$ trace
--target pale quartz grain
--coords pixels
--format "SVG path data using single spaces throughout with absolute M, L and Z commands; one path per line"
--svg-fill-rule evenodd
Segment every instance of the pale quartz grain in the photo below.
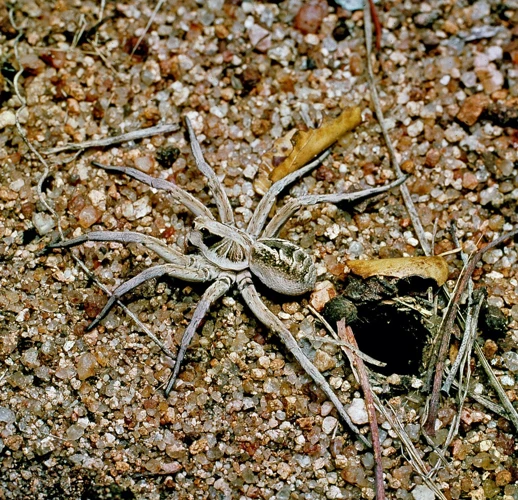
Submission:
M 354 423 L 358 425 L 362 425 L 368 423 L 369 420 L 364 400 L 359 398 L 354 398 L 351 404 L 347 409 L 347 412 Z

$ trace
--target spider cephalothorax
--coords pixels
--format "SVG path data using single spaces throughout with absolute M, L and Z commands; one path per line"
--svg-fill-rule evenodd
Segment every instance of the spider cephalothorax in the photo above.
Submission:
M 75 246 L 86 241 L 113 241 L 125 243 L 133 242 L 141 244 L 159 255 L 166 263 L 149 268 L 121 285 L 116 289 L 101 312 L 88 328 L 94 328 L 122 295 L 148 280 L 165 275 L 191 282 L 213 282 L 204 293 L 183 336 L 178 352 L 174 369 L 166 388 L 166 396 L 172 390 L 186 351 L 199 325 L 213 303 L 226 293 L 235 284 L 246 303 L 258 319 L 277 334 L 304 369 L 335 405 L 342 418 L 354 432 L 359 431 L 350 420 L 342 404 L 322 375 L 305 355 L 292 335 L 279 319 L 263 303 L 253 284 L 252 275 L 256 276 L 266 287 L 285 295 L 300 295 L 312 290 L 316 281 L 316 271 L 311 255 L 295 244 L 277 237 L 279 231 L 286 222 L 299 208 L 324 202 L 333 203 L 355 200 L 383 192 L 402 183 L 404 178 L 382 187 L 347 194 L 309 195 L 290 200 L 266 223 L 277 196 L 283 189 L 308 172 L 321 162 L 324 155 L 306 166 L 274 183 L 258 204 L 246 230 L 237 228 L 227 195 L 212 169 L 205 161 L 190 122 L 186 119 L 192 149 L 198 169 L 206 178 L 214 198 L 219 216 L 219 222 L 206 206 L 190 194 L 169 181 L 152 177 L 136 169 L 102 165 L 94 162 L 96 166 L 112 172 L 124 173 L 155 188 L 169 192 L 174 201 L 182 204 L 195 215 L 194 228 L 189 237 L 191 244 L 199 250 L 199 254 L 186 255 L 156 238 L 135 232 L 94 231 L 76 238 L 51 245 L 52 248 Z

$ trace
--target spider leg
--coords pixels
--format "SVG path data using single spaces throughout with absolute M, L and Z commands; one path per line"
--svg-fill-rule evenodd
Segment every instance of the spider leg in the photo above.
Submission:
M 273 184 L 270 188 L 264 195 L 260 201 L 249 223 L 247 230 L 248 234 L 253 237 L 258 237 L 264 226 L 270 211 L 274 204 L 279 193 L 283 191 L 287 186 L 313 169 L 323 161 L 329 154 L 329 149 L 302 168 L 291 173 Z
M 184 267 L 183 265 L 167 264 L 154 266 L 145 270 L 122 284 L 113 291 L 108 301 L 102 310 L 87 328 L 88 332 L 96 327 L 99 323 L 108 313 L 115 304 L 123 295 L 145 282 L 151 279 L 166 275 L 179 279 L 191 282 L 204 282 L 214 280 L 217 276 L 217 270 L 203 261 L 203 267 L 200 266 L 201 262 L 195 267 Z
M 235 282 L 235 274 L 224 274 L 208 287 L 198 304 L 194 312 L 193 317 L 183 335 L 176 359 L 174 369 L 166 387 L 165 392 L 167 398 L 172 389 L 178 376 L 180 369 L 188 347 L 199 325 L 213 303 L 226 293 Z
M 167 262 L 178 264 L 189 265 L 190 257 L 185 255 L 164 243 L 158 239 L 150 236 L 131 231 L 93 231 L 75 238 L 50 244 L 47 248 L 59 248 L 70 247 L 78 245 L 88 241 L 107 242 L 134 243 L 138 243 L 153 251 Z
M 115 172 L 125 174 L 138 180 L 156 189 L 163 190 L 169 192 L 175 201 L 183 205 L 188 209 L 196 216 L 205 216 L 213 219 L 214 218 L 209 209 L 198 200 L 175 184 L 163 179 L 152 177 L 136 169 L 128 167 L 122 167 L 105 165 L 93 160 L 92 164 L 109 172 Z
M 186 115 L 185 121 L 189 136 L 193 155 L 197 166 L 200 171 L 207 179 L 209 187 L 212 192 L 220 216 L 221 222 L 225 223 L 234 224 L 234 215 L 228 198 L 221 183 L 217 177 L 214 171 L 205 160 L 199 143 L 195 134 L 191 123 L 188 117 Z
M 283 324 L 266 306 L 262 301 L 252 282 L 250 273 L 246 270 L 238 275 L 237 280 L 238 284 L 238 288 L 246 303 L 258 319 L 266 326 L 279 335 L 282 341 L 302 367 L 315 383 L 326 395 L 334 405 L 343 420 L 353 432 L 357 434 L 360 440 L 369 447 L 371 447 L 370 442 L 361 434 L 358 429 L 351 420 L 344 407 L 324 377 L 306 356 L 291 333 Z
M 262 237 L 275 237 L 282 227 L 293 214 L 301 207 L 314 205 L 320 203 L 337 203 L 345 201 L 351 202 L 359 199 L 368 197 L 382 193 L 402 184 L 406 179 L 406 177 L 402 177 L 393 182 L 380 187 L 363 190 L 351 193 L 332 194 L 322 195 L 309 195 L 291 199 L 282 207 L 270 221 L 263 232 Z

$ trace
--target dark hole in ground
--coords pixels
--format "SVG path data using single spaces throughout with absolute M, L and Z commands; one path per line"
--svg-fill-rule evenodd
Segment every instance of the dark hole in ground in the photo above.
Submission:
M 385 368 L 373 367 L 374 371 L 387 375 L 394 373 L 402 375 L 418 375 L 421 364 L 424 346 L 427 340 L 428 332 L 421 322 L 415 311 L 403 310 L 394 304 L 381 303 L 358 306 L 358 319 L 351 325 L 360 350 L 378 360 L 388 364 Z

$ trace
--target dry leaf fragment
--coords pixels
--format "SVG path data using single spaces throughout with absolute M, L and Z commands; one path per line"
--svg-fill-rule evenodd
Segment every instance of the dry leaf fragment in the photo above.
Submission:
M 264 155 L 256 178 L 254 182 L 254 188 L 258 194 L 264 194 L 273 183 L 302 167 L 329 147 L 347 132 L 352 130 L 361 123 L 361 109 L 357 106 L 344 111 L 339 117 L 323 124 L 320 128 L 307 131 L 292 130 L 282 137 L 276 140 L 271 150 Z
M 320 128 L 307 131 L 297 131 L 291 139 L 293 146 L 293 150 L 273 171 L 270 176 L 271 181 L 275 182 L 281 179 L 290 173 L 297 170 L 305 165 L 319 154 L 329 147 L 347 132 L 353 129 L 361 123 L 361 111 L 359 107 L 354 107 L 343 112 L 340 116 L 335 119 L 323 124 Z
M 422 278 L 429 278 L 435 280 L 439 286 L 442 286 L 448 278 L 448 266 L 446 260 L 440 256 L 430 256 L 428 257 L 417 257 L 397 258 L 366 260 L 350 260 L 346 262 L 353 273 L 365 278 L 373 276 L 388 276 L 400 278 L 404 278 L 414 276 L 418 276 Z

